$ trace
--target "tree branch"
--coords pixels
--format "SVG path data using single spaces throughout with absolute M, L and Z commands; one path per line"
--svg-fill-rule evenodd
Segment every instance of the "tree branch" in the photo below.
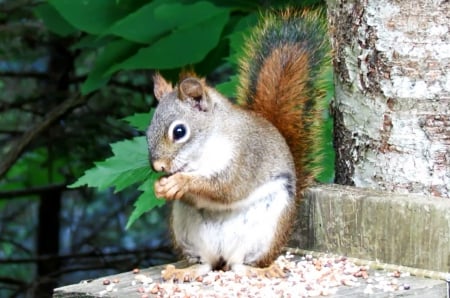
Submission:
M 4 72 L 0 72 L 0 77 L 4 77 L 19 78 L 23 79 L 24 78 L 43 79 L 48 79 L 49 77 L 50 76 L 46 73 L 40 72 L 29 72 L 25 71 L 21 72 L 11 71 L 2 71 Z
M 85 253 L 81 253 L 62 255 L 54 256 L 56 255 L 47 255 L 39 256 L 28 258 L 4 259 L 0 259 L 0 264 L 24 264 L 55 260 L 65 261 L 73 259 L 85 259 L 115 257 L 124 257 L 131 256 L 135 257 L 139 255 L 150 255 L 160 253 L 164 253 L 170 256 L 171 252 L 170 247 L 164 246 L 159 247 L 133 250 L 113 252 L 107 253 L 101 253 L 94 251 Z
M 86 101 L 88 98 L 80 95 L 76 95 L 66 100 L 49 112 L 44 120 L 40 123 L 36 125 L 26 132 L 22 136 L 15 145 L 13 145 L 0 164 L 0 180 L 14 164 L 18 158 L 22 155 L 26 147 L 41 133 L 57 120 L 70 110 Z
M 43 186 L 35 187 L 24 189 L 12 190 L 4 191 L 0 191 L 0 199 L 11 199 L 15 198 L 41 194 L 51 190 L 63 190 L 66 188 L 66 184 L 62 183 L 63 184 L 52 184 Z
M 27 283 L 20 279 L 9 277 L 1 276 L 0 279 L 0 283 L 7 284 L 11 284 L 16 286 L 20 286 L 22 287 L 26 285 L 26 284 Z

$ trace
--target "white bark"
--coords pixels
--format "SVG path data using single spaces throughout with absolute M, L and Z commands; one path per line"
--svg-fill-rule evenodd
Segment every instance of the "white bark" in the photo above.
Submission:
M 450 198 L 450 2 L 429 0 L 409 1 L 379 0 L 329 0 L 328 5 L 336 74 L 335 119 L 337 159 L 337 182 L 392 191 L 428 194 Z

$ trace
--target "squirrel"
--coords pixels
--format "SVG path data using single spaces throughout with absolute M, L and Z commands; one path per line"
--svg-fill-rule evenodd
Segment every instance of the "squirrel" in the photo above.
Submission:
M 267 13 L 248 40 L 244 56 L 240 62 L 240 80 L 236 99 L 237 103 L 233 103 L 193 73 L 183 73 L 178 84 L 174 87 L 157 72 L 154 76 L 154 93 L 158 103 L 147 133 L 150 160 L 153 170 L 167 174 L 157 180 L 154 186 L 156 196 L 173 202 L 171 213 L 171 230 L 175 245 L 192 265 L 181 270 L 169 264 L 162 272 L 162 279 L 184 281 L 192 280 L 213 270 L 231 270 L 239 274 L 278 277 L 284 276 L 285 272 L 274 263 L 289 239 L 303 191 L 312 182 L 315 171 L 316 146 L 319 135 L 318 129 L 323 106 L 324 90 L 319 86 L 321 70 L 329 58 L 329 47 L 321 11 L 300 11 L 291 9 Z

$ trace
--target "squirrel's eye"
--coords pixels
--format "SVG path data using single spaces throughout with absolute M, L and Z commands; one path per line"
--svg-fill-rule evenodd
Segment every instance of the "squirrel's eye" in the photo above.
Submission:
M 186 141 L 189 137 L 189 130 L 187 126 L 183 123 L 177 121 L 173 123 L 172 123 L 169 129 L 169 138 L 173 141 L 179 143 Z
M 175 126 L 173 130 L 173 138 L 174 140 L 178 140 L 184 137 L 185 136 L 187 131 L 185 126 L 183 124 L 179 124 Z

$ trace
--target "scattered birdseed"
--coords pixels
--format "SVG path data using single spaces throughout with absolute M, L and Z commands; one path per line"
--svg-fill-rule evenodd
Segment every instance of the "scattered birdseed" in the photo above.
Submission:
M 395 270 L 395 271 L 391 273 L 391 277 L 392 276 L 396 278 L 402 277 L 401 276 L 401 272 L 397 270 Z
M 237 274 L 231 271 L 213 271 L 192 281 L 176 282 L 170 281 L 164 282 L 155 280 L 143 274 L 135 275 L 136 292 L 140 293 L 144 298 L 146 294 L 152 297 L 172 297 L 176 298 L 193 297 L 199 298 L 228 297 L 296 297 L 330 296 L 334 294 L 341 288 L 364 286 L 364 294 L 370 294 L 384 292 L 404 291 L 412 288 L 407 284 L 401 284 L 398 278 L 402 276 L 401 271 L 395 271 L 388 274 L 372 273 L 367 266 L 359 266 L 351 262 L 345 257 L 315 257 L 308 255 L 301 257 L 287 253 L 276 260 L 277 265 L 286 273 L 286 277 L 282 278 L 250 277 Z

